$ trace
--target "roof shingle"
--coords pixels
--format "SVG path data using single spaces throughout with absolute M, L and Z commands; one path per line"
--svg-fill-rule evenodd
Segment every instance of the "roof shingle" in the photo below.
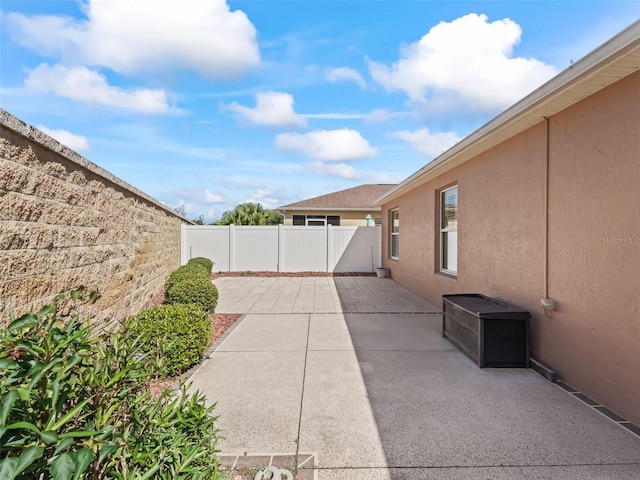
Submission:
M 362 185 L 331 193 L 296 202 L 278 207 L 278 210 L 287 210 L 316 209 L 320 208 L 325 209 L 369 209 L 376 210 L 373 204 L 375 200 L 396 186 L 395 184 L 365 184 Z

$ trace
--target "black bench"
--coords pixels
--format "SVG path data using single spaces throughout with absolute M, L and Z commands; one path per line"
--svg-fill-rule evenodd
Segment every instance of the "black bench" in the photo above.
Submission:
M 443 295 L 443 336 L 464 353 L 475 361 L 480 368 L 489 367 L 528 368 L 530 364 L 529 359 L 529 328 L 530 312 L 517 309 L 507 304 L 479 294 L 456 294 L 454 295 Z

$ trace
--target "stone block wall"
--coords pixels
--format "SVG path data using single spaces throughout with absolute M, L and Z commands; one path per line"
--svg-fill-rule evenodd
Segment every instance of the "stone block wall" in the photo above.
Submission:
M 162 288 L 168 274 L 180 265 L 180 224 L 189 223 L 170 209 L 0 108 L 0 327 L 7 324 L 11 309 L 17 315 L 39 307 L 57 294 L 81 286 L 100 292 L 101 297 L 96 304 L 86 307 L 81 315 L 90 314 L 97 323 L 123 319 L 144 309 Z

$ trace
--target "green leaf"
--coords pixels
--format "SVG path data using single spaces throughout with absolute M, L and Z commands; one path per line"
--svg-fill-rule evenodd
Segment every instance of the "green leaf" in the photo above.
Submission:
M 95 436 L 100 432 L 96 431 L 90 431 L 86 430 L 88 431 L 73 431 L 65 433 L 59 435 L 60 438 L 71 438 L 90 437 Z
M 47 422 L 48 426 L 50 430 L 57 430 L 68 421 L 73 418 L 76 414 L 82 410 L 91 399 L 92 398 L 88 398 L 83 401 L 70 410 L 62 417 L 56 422 L 51 425 L 48 425 L 52 422 Z
M 55 458 L 51 463 L 50 472 L 54 480 L 67 480 L 71 479 L 75 468 L 75 463 L 73 458 L 70 453 L 65 453 Z
M 24 471 L 36 461 L 40 459 L 43 455 L 45 450 L 43 447 L 31 446 L 24 450 L 20 455 L 18 459 L 18 463 L 16 473 L 17 476 Z
M 159 470 L 160 466 L 159 464 L 156 464 L 141 477 L 140 476 L 140 480 L 147 480 L 149 479 Z
M 29 422 L 23 421 L 22 422 L 18 422 L 5 426 L 9 430 L 22 429 L 26 429 L 34 432 L 35 433 L 40 434 L 40 430 L 33 424 Z
M 18 391 L 12 390 L 2 396 L 2 399 L 0 409 L 0 426 L 5 426 L 10 411 L 16 401 L 18 397 Z
M 13 480 L 19 474 L 17 473 L 19 460 L 15 457 L 8 457 L 0 461 L 0 479 L 5 480 Z
M 40 437 L 43 442 L 48 445 L 55 443 L 59 441 L 59 438 L 56 432 L 52 430 L 47 430 L 49 431 L 44 431 L 40 433 Z
M 100 297 L 100 294 L 97 292 L 95 291 L 91 291 L 89 295 L 89 303 L 92 304 L 96 302 Z
M 38 324 L 39 320 L 37 316 L 32 312 L 24 315 L 20 317 L 16 320 L 10 323 L 8 327 L 7 327 L 9 331 L 17 330 L 25 328 L 29 328 Z
M 21 401 L 28 401 L 30 400 L 31 390 L 30 388 L 20 387 L 13 391 L 16 391 Z
M 18 363 L 14 360 L 7 358 L 4 358 L 0 359 L 0 370 L 9 370 L 18 366 Z
M 49 315 L 56 312 L 57 309 L 55 304 L 50 304 L 42 307 L 39 311 L 37 315 L 41 317 Z
M 94 455 L 88 448 L 83 448 L 73 453 L 75 461 L 75 470 L 73 478 L 74 480 L 78 480 L 94 459 Z
M 102 447 L 100 451 L 98 462 L 99 463 L 100 463 L 109 455 L 116 452 L 119 448 L 117 444 L 113 442 L 106 442 Z
M 75 443 L 75 440 L 72 438 L 62 438 L 64 434 L 60 436 L 62 439 L 58 445 L 57 446 L 54 452 L 54 456 L 55 456 L 62 452 L 67 448 Z

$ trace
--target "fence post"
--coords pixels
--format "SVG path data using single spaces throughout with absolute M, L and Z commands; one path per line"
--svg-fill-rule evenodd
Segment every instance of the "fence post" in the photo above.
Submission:
M 332 238 L 333 230 L 331 224 L 327 223 L 327 228 L 326 243 L 327 241 L 326 250 L 326 273 L 331 271 L 330 267 L 332 259 Z
M 229 271 L 235 271 L 235 253 L 234 242 L 235 244 L 234 237 L 234 229 L 235 225 L 231 224 L 229 226 Z
M 279 223 L 278 228 L 278 244 L 277 249 L 278 247 L 277 258 L 277 272 L 281 272 L 285 271 L 283 263 L 284 261 L 284 225 Z
M 184 265 L 186 263 L 185 259 L 186 255 L 186 234 L 185 229 L 186 231 L 186 226 L 185 224 L 181 224 L 181 245 L 180 252 L 181 250 L 180 261 L 180 265 Z

